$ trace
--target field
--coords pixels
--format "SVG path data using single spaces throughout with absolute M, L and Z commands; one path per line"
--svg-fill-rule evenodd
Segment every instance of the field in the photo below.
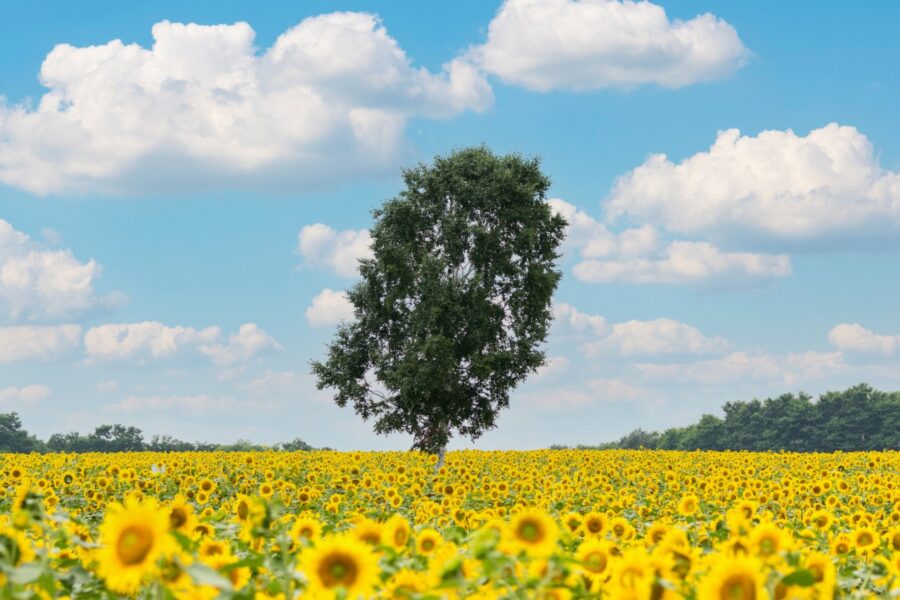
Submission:
M 689 598 L 725 600 L 900 596 L 900 453 L 799 454 L 574 451 L 452 452 L 440 472 L 434 473 L 435 457 L 418 453 L 239 453 L 2 455 L 0 563 L 4 597 L 276 598 L 308 597 L 485 598 Z

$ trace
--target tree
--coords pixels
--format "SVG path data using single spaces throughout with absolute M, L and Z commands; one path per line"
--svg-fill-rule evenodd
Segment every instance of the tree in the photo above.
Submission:
M 539 346 L 546 338 L 551 318 L 551 298 L 562 274 L 555 267 L 566 223 L 545 201 L 550 180 L 540 171 L 539 160 L 513 155 L 497 156 L 484 147 L 464 149 L 403 172 L 405 190 L 372 213 L 375 221 L 371 231 L 373 258 L 360 260 L 360 280 L 347 294 L 354 308 L 354 320 L 340 325 L 323 362 L 313 361 L 312 368 L 319 389 L 334 388 L 339 407 L 351 403 L 363 420 L 374 419 L 376 433 L 404 432 L 414 435 L 413 449 L 442 453 L 454 431 L 474 439 L 495 426 L 498 412 L 509 405 L 509 392 L 545 362 Z
M 41 443 L 28 433 L 22 426 L 21 420 L 16 412 L 10 413 L 0 413 L 0 452 L 17 453 L 25 453 L 38 450 Z

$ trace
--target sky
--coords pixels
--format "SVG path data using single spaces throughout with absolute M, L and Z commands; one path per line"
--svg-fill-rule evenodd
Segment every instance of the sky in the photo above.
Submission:
M 500 2 L 133 2 L 113 10 L 100 1 L 10 4 L 0 22 L 0 412 L 18 411 L 26 428 L 40 437 L 117 422 L 192 441 L 273 443 L 295 439 L 339 449 L 402 449 L 410 446 L 408 435 L 378 436 L 349 408 L 337 408 L 328 390 L 316 390 L 308 363 L 321 358 L 338 322 L 352 314 L 343 292 L 354 284 L 356 259 L 367 256 L 372 210 L 402 190 L 401 170 L 465 146 L 484 144 L 496 152 L 539 156 L 552 184 L 547 201 L 569 221 L 545 367 L 516 389 L 496 428 L 477 440 L 456 439 L 454 448 L 530 448 L 610 441 L 637 427 L 656 429 L 685 425 L 731 401 L 802 391 L 814 395 L 864 382 L 888 391 L 900 389 L 900 29 L 900 3 L 889 1 L 796 3 L 719 1 L 507 0 Z

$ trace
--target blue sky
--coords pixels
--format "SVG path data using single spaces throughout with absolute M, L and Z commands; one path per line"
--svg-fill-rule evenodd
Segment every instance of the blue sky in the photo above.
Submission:
M 571 220 L 546 368 L 513 394 L 512 406 L 476 447 L 523 448 L 610 440 L 638 426 L 661 428 L 688 423 L 728 401 L 802 390 L 815 394 L 864 381 L 886 389 L 900 388 L 900 319 L 892 301 L 900 295 L 900 34 L 899 4 L 695 2 L 625 3 L 603 0 L 511 0 L 504 3 L 325 3 L 158 2 L 112 10 L 101 2 L 9 6 L 0 25 L 0 374 L 0 410 L 20 412 L 27 428 L 41 436 L 116 421 L 191 440 L 276 442 L 294 438 L 339 448 L 408 448 L 405 436 L 378 437 L 348 409 L 339 409 L 311 384 L 307 363 L 320 356 L 346 306 L 340 292 L 353 284 L 352 261 L 365 253 L 370 210 L 400 190 L 400 168 L 467 145 L 485 143 L 496 151 L 539 155 L 552 182 L 551 202 Z

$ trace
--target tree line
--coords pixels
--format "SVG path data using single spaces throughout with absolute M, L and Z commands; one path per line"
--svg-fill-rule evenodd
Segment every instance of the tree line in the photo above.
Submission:
M 298 438 L 289 442 L 281 443 L 270 446 L 254 444 L 246 440 L 240 440 L 231 444 L 214 444 L 198 442 L 186 442 L 167 435 L 156 435 L 146 441 L 143 432 L 137 427 L 118 424 L 97 426 L 93 432 L 85 435 L 76 432 L 52 434 L 46 441 L 42 441 L 24 429 L 17 413 L 0 413 L 0 452 L 12 453 L 55 452 L 83 453 L 87 452 L 198 451 L 202 452 L 223 451 L 260 451 L 265 450 L 288 451 L 303 451 L 316 449 Z
M 787 393 L 774 398 L 726 402 L 722 408 L 723 416 L 704 414 L 697 422 L 687 426 L 671 428 L 661 432 L 636 429 L 616 441 L 591 447 L 596 448 L 691 450 L 726 450 L 820 452 L 900 449 L 900 392 L 879 391 L 866 384 L 860 384 L 841 391 L 829 391 L 816 399 L 805 393 Z

